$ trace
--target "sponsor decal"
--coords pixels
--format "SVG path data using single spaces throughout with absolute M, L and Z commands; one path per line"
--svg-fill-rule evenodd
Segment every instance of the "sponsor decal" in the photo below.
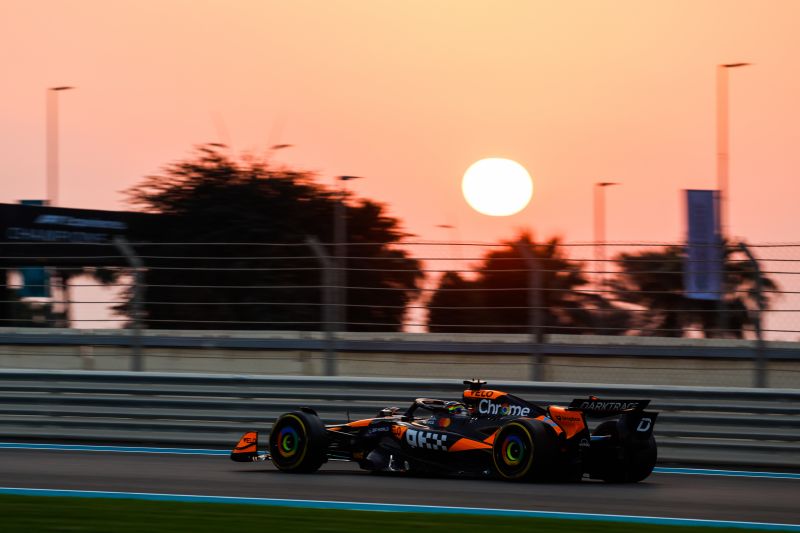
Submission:
M 400 440 L 407 429 L 406 427 L 396 425 L 391 428 L 393 435 L 396 439 Z
M 586 438 L 582 438 L 579 443 L 579 447 L 582 448 L 589 448 L 590 446 L 590 442 Z
M 4 230 L 6 239 L 13 241 L 65 242 L 88 243 L 104 243 L 110 241 L 114 233 L 124 232 L 129 229 L 129 223 L 117 220 L 85 218 L 53 214 L 41 214 L 35 218 L 31 224 L 37 227 L 9 227 Z
M 31 228 L 9 227 L 6 231 L 7 240 L 43 241 L 48 242 L 72 242 L 101 243 L 109 241 L 109 235 L 106 233 L 91 233 L 87 232 Z
M 652 419 L 646 417 L 641 419 L 636 429 L 637 432 L 645 432 L 649 431 L 652 425 Z
M 406 432 L 405 438 L 408 445 L 413 448 L 423 448 L 432 450 L 445 451 L 447 450 L 447 445 L 446 443 L 448 435 L 440 433 L 410 429 L 409 428 Z
M 506 403 L 497 403 L 487 399 L 483 399 L 478 404 L 478 410 L 479 414 L 485 414 L 499 416 L 527 416 L 530 412 L 530 408 Z
M 365 434 L 365 436 L 373 436 L 379 433 L 388 432 L 393 428 L 386 426 L 377 426 L 379 427 L 374 427 L 368 428 Z
M 550 418 L 546 416 L 541 416 L 536 418 L 536 419 L 541 421 L 547 424 L 555 430 L 557 434 L 561 434 L 564 430 L 554 421 Z
M 585 401 L 580 405 L 580 409 L 594 411 L 617 411 L 631 409 L 638 406 L 640 402 L 599 401 Z
M 494 391 L 486 390 L 481 390 L 477 391 L 472 391 L 471 397 L 481 398 L 492 398 L 494 395 Z
M 68 216 L 49 214 L 42 214 L 36 218 L 35 223 L 45 225 L 57 225 L 84 228 L 110 229 L 119 230 L 126 230 L 129 226 L 124 222 L 111 220 L 91 219 L 79 218 Z
M 234 449 L 234 453 L 256 451 L 257 437 L 257 433 L 253 432 L 248 432 L 242 437 Z
M 556 421 L 564 430 L 568 439 L 573 437 L 585 428 L 585 426 L 582 414 L 569 411 L 561 407 L 555 406 L 550 406 L 549 409 L 550 418 Z

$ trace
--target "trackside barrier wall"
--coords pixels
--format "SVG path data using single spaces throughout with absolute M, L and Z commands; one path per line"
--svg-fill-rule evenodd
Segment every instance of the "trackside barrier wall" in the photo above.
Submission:
M 231 447 L 244 431 L 257 429 L 265 438 L 277 414 L 303 406 L 313 407 L 327 423 L 374 416 L 380 407 L 396 405 L 404 408 L 416 397 L 459 398 L 463 387 L 459 380 L 232 375 L 137 372 L 1 370 L 0 381 L 0 439 L 19 441 L 50 440 L 104 443 L 130 443 L 195 447 Z M 661 464 L 676 462 L 692 464 L 800 468 L 800 390 L 780 389 L 713 388 L 490 381 L 492 388 L 506 390 L 536 403 L 565 405 L 573 398 L 594 396 L 618 399 L 652 399 L 651 407 L 661 413 L 655 430 Z
M 349 333 L 336 332 L 336 367 L 338 375 L 372 377 L 392 376 L 412 378 L 433 376 L 454 379 L 475 375 L 494 380 L 511 380 L 529 377 L 539 367 L 538 381 L 558 382 L 631 383 L 666 385 L 697 385 L 750 387 L 753 383 L 755 341 L 735 340 L 681 339 L 578 335 L 548 335 L 547 343 L 537 347 L 535 357 L 531 357 L 531 338 L 526 335 L 399 333 Z M 144 330 L 138 339 L 131 332 L 116 330 L 47 330 L 0 328 L 0 368 L 126 370 L 131 368 L 131 343 L 141 344 L 143 368 L 151 371 L 307 375 L 326 375 L 331 369 L 330 341 L 326 333 L 287 331 L 265 332 Z M 767 342 L 763 348 L 768 386 L 778 388 L 800 388 L 800 342 Z

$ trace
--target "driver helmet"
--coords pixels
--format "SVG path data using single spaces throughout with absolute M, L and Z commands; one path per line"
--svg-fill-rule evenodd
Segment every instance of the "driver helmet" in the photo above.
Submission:
M 448 401 L 444 403 L 444 409 L 436 414 L 429 420 L 429 424 L 441 428 L 448 428 L 452 422 L 452 420 L 460 418 L 468 418 L 470 415 L 469 411 L 466 405 L 460 402 L 454 401 Z
M 464 403 L 456 401 L 449 401 L 445 403 L 445 407 L 447 411 L 447 415 L 459 417 L 463 416 L 468 417 L 470 413 L 468 408 Z

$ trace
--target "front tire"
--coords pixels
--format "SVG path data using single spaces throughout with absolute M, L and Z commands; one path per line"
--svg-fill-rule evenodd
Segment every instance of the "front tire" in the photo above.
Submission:
M 295 473 L 310 473 L 316 471 L 327 459 L 328 440 L 326 430 L 324 425 L 318 416 L 299 411 L 283 414 L 274 424 L 269 439 L 269 448 L 272 462 L 280 471 Z
M 551 429 L 541 421 L 528 419 L 517 419 L 502 426 L 495 438 L 492 451 L 494 470 L 499 477 L 508 481 L 537 481 L 547 479 L 550 475 L 556 453 L 556 438 Z

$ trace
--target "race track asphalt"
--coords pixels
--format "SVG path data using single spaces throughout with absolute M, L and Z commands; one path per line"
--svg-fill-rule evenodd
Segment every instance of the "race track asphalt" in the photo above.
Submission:
M 269 463 L 233 463 L 225 456 L 180 455 L 13 449 L 0 449 L 0 487 L 157 493 L 428 505 L 530 510 L 796 524 L 800 523 L 800 480 L 655 473 L 644 482 L 630 485 L 615 485 L 592 481 L 570 484 L 515 484 L 491 480 L 435 479 L 369 474 L 348 463 L 328 463 L 316 474 L 292 475 L 279 472 Z

